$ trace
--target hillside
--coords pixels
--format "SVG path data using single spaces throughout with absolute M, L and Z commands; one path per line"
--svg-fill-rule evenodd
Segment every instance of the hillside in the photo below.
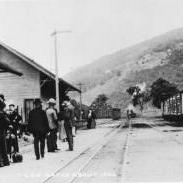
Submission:
M 156 37 L 136 45 L 127 48 L 114 53 L 110 55 L 105 56 L 65 76 L 66 79 L 73 83 L 81 82 L 85 84 L 83 91 L 83 100 L 85 104 L 90 104 L 98 94 L 105 93 L 110 99 L 109 101 L 113 106 L 126 107 L 129 101 L 129 97 L 125 92 L 128 87 L 137 83 L 146 82 L 148 88 L 154 80 L 155 81 L 159 77 L 164 78 L 176 84 L 180 90 L 183 88 L 183 67 L 183 28 L 181 28 Z

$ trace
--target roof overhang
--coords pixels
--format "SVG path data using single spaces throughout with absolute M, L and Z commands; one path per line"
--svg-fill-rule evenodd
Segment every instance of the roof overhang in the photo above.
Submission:
M 65 84 L 67 87 L 69 92 L 70 91 L 76 91 L 80 93 L 82 92 L 77 88 L 72 85 L 64 80 L 60 78 L 59 79 L 59 85 Z
M 30 65 L 35 68 L 49 77 L 53 79 L 55 79 L 55 74 L 54 74 L 48 70 L 46 69 L 42 66 L 37 63 L 33 60 L 24 55 L 16 50 L 5 44 L 1 42 L 0 41 L 0 45 L 5 48 L 5 49 L 9 51 L 18 57 L 23 60 Z M 61 78 L 59 78 L 59 82 L 66 84 L 68 87 L 69 91 L 75 91 L 82 92 L 77 88 L 75 87 L 71 84 L 67 82 Z
M 23 76 L 21 75 L 23 74 L 17 71 L 11 67 L 5 64 L 0 62 L 0 73 L 8 72 L 19 76 Z

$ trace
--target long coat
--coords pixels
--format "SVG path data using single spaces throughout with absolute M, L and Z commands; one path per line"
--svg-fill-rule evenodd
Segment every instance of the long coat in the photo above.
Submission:
M 36 109 L 36 108 L 32 110 L 29 114 L 28 127 L 30 132 L 34 134 L 38 133 L 44 135 L 49 131 L 48 119 L 47 118 L 46 112 L 41 109 Z
M 71 105 L 70 105 L 64 109 L 64 123 L 65 121 L 64 125 L 66 126 L 73 127 L 75 124 L 74 125 L 75 121 L 75 116 L 74 107 Z
M 96 115 L 93 110 L 90 115 L 89 117 L 88 115 L 87 122 L 88 122 L 87 127 L 89 129 L 95 128 L 96 127 L 96 123 L 95 118 L 96 120 Z
M 5 140 L 6 131 L 9 125 L 9 119 L 8 119 L 6 114 L 2 111 L 0 111 L 0 166 L 9 165 L 9 162 L 7 154 L 6 139 Z

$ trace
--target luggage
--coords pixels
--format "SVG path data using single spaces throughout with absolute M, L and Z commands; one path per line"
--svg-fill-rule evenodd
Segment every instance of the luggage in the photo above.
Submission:
M 12 159 L 14 163 L 22 162 L 23 160 L 23 156 L 19 153 L 13 153 L 12 155 Z
M 51 137 L 51 133 L 50 132 L 48 136 L 47 134 L 47 148 L 48 152 L 53 152 L 55 149 L 52 136 Z

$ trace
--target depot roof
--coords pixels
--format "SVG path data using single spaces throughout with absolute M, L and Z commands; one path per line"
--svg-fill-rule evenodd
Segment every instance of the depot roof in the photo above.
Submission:
M 37 63 L 33 60 L 23 54 L 11 47 L 1 42 L 0 41 L 0 45 L 18 57 L 23 60 L 27 63 L 41 72 L 47 75 L 53 79 L 55 79 L 55 74 L 45 68 L 39 64 Z M 76 91 L 81 92 L 80 90 L 71 84 L 61 78 L 59 78 L 59 80 L 62 84 L 63 83 L 68 86 L 69 90 L 72 91 Z M 15 73 L 16 73 L 16 71 L 12 71 Z M 17 73 L 18 75 L 18 72 Z

